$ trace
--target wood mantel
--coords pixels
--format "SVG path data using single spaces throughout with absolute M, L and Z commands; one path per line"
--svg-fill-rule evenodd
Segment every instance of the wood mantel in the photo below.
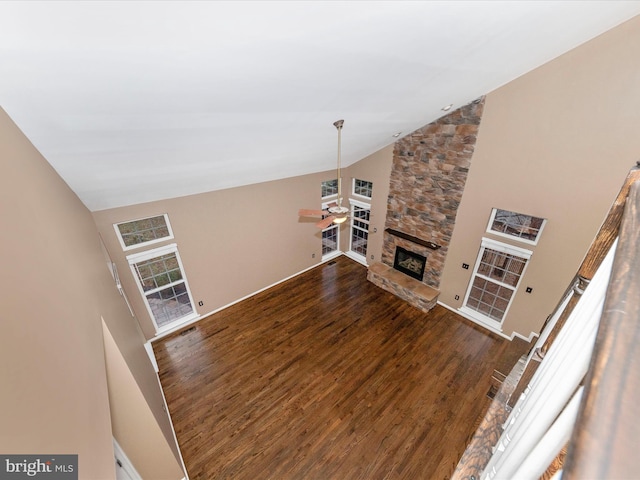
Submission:
M 433 242 L 425 240 L 415 236 L 407 234 L 403 232 L 389 228 L 385 229 L 385 231 L 392 235 L 399 237 L 414 243 L 428 248 L 434 250 L 441 248 L 441 246 Z

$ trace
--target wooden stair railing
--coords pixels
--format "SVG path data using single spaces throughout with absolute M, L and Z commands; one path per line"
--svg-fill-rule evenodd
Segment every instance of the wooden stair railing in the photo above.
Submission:
M 569 446 L 563 477 L 567 479 L 597 478 L 602 479 L 623 479 L 640 478 L 640 457 L 637 452 L 640 439 L 640 422 L 637 409 L 640 390 L 640 181 L 631 186 L 620 231 L 617 250 L 589 371 L 585 379 L 585 391 Z
M 576 428 L 568 448 L 566 478 L 640 478 L 638 467 L 631 471 L 625 465 L 639 466 L 633 452 L 640 434 L 640 422 L 630 421 L 635 409 L 626 409 L 623 421 L 610 412 L 618 412 L 621 400 L 633 406 L 640 393 L 640 348 L 633 348 L 640 342 L 640 301 L 640 255 L 636 254 L 640 225 L 640 161 L 631 170 L 573 280 L 550 318 L 554 321 L 543 328 L 543 335 L 527 356 L 516 365 L 498 392 L 479 428 L 457 466 L 452 479 L 479 479 L 491 456 L 491 451 L 502 432 L 502 426 L 510 411 L 533 377 L 543 359 L 577 304 L 585 288 L 589 283 L 611 247 L 620 233 L 621 240 L 616 257 L 615 274 L 610 285 L 619 292 L 609 291 L 597 342 L 589 371 Z M 621 334 L 627 334 L 621 355 L 615 355 L 614 347 Z M 616 399 L 616 395 L 603 389 L 604 379 L 608 386 L 622 393 L 623 400 Z M 625 370 L 624 354 L 634 360 L 633 369 Z M 604 448 L 602 440 L 609 439 L 608 448 Z M 619 321 L 623 311 L 627 322 Z M 635 293 L 622 298 L 629 290 Z M 624 212 L 625 226 L 621 226 Z
M 575 307 L 586 286 L 590 281 L 617 237 L 627 198 L 631 184 L 640 180 L 640 161 L 630 171 L 596 236 L 585 256 L 571 284 L 556 307 L 556 311 L 561 307 L 567 295 L 571 295 L 569 302 L 560 315 L 556 323 L 551 328 L 542 346 L 534 347 L 535 351 L 531 353 L 524 371 L 517 385 L 508 402 L 509 406 L 513 407 L 515 403 L 528 384 L 538 367 L 540 362 L 564 325 L 567 319 Z

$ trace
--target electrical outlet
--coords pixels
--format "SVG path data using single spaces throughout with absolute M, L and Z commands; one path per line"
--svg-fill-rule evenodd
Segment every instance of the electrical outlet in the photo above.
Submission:
M 459 300 L 460 296 L 459 295 L 455 295 L 455 300 Z
M 312 256 L 312 258 L 315 258 L 315 253 L 313 253 Z
M 203 301 L 199 301 L 198 304 L 199 306 L 203 306 Z
M 370 255 L 371 260 L 374 260 L 374 255 L 372 255 L 374 254 Z
M 467 269 L 468 271 L 469 267 L 469 264 L 465 263 L 463 263 L 462 266 L 463 269 Z

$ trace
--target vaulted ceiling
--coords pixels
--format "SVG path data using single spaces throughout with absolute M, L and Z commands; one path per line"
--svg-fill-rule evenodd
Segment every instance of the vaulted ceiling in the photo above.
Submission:
M 0 104 L 91 211 L 329 170 L 336 165 L 336 119 L 346 119 L 342 136 L 343 165 L 348 165 L 393 142 L 395 133 L 407 134 L 444 114 L 441 108 L 452 103 L 453 109 L 489 92 L 640 13 L 640 1 L 344 1 L 138 1 L 0 2 Z

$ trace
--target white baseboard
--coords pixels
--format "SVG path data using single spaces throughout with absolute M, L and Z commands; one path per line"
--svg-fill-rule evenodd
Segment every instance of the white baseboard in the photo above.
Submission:
M 452 307 L 440 301 L 436 302 L 445 308 L 480 326 L 485 329 L 506 339 L 510 341 L 513 338 L 503 333 L 503 332 L 483 323 L 479 322 L 475 319 L 467 315 L 463 312 L 458 309 Z
M 529 336 L 527 337 L 517 332 L 513 332 L 512 334 L 512 338 L 517 337 L 530 343 L 534 339 L 539 337 L 539 333 L 534 332 L 530 332 Z
M 318 263 L 278 281 L 223 306 L 204 314 L 202 314 L 197 317 L 176 325 L 170 329 L 157 334 L 154 338 L 150 339 L 147 343 L 156 341 L 172 333 L 201 320 L 202 319 L 219 312 L 236 304 L 284 282 L 334 259 L 346 253 L 339 252 L 334 255 L 325 257 Z
M 450 306 L 439 301 L 437 303 L 447 309 L 478 325 L 486 329 L 491 332 L 496 334 L 510 341 L 511 341 L 516 337 L 520 338 L 528 342 L 530 342 L 535 338 L 539 336 L 539 334 L 534 332 L 530 333 L 528 338 L 520 333 L 514 331 L 510 336 L 505 334 L 501 331 L 494 328 L 486 324 L 482 323 L 471 317 L 467 315 L 462 311 L 456 308 Z
M 364 258 L 360 255 L 356 254 L 351 251 L 348 251 L 343 253 L 344 255 L 353 260 L 367 267 L 368 267 L 368 265 L 366 261 L 366 258 Z

